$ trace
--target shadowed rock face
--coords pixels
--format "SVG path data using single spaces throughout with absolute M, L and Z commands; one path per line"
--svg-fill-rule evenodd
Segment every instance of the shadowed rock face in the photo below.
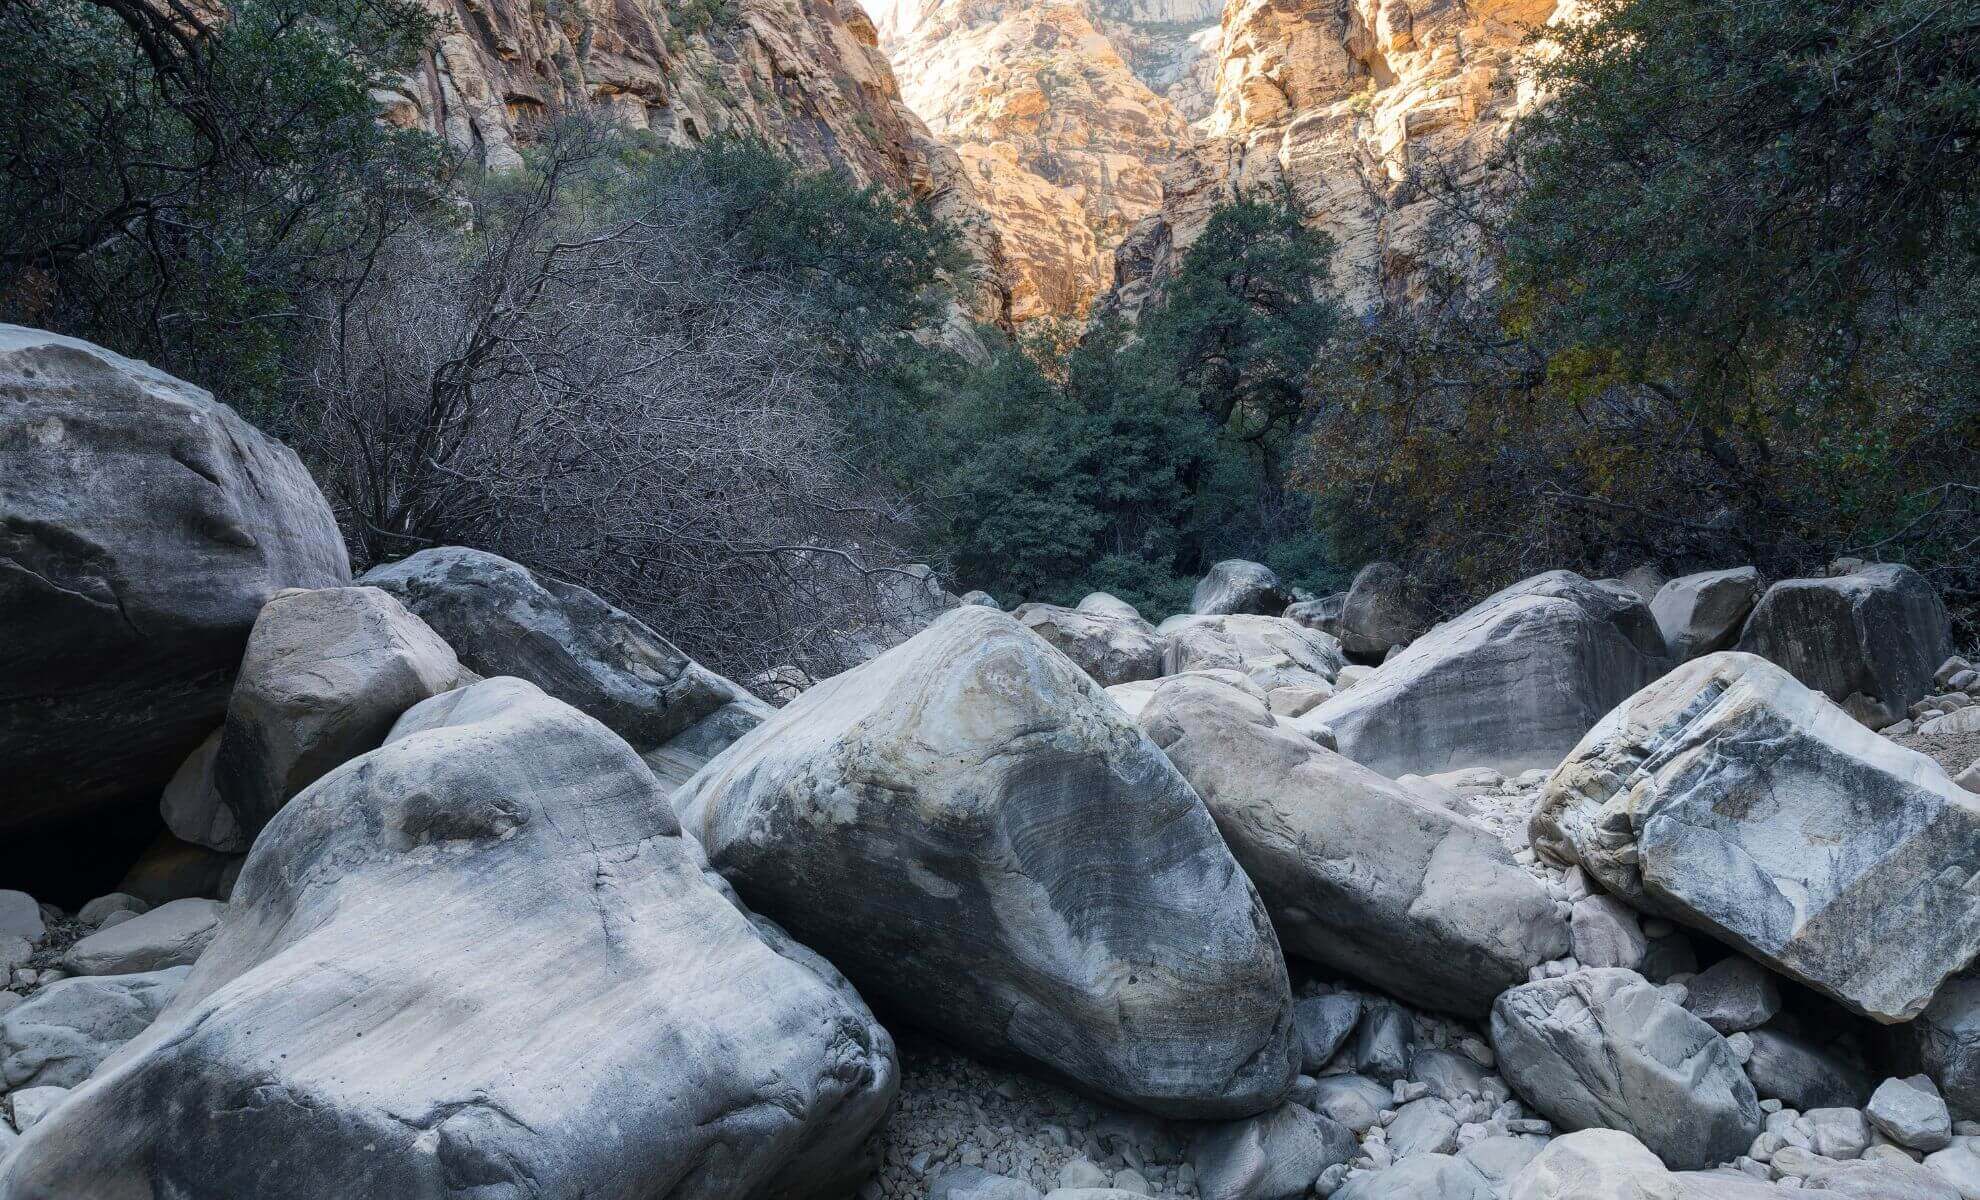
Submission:
M 982 1055 L 1026 1061 L 1090 1092 L 1168 1115 L 1203 1118 L 1252 1114 L 1279 1102 L 1298 1066 L 1285 968 L 1264 907 L 1187 782 L 1081 670 L 1007 615 L 972 605 L 952 611 L 883 657 L 812 688 L 713 761 L 675 794 L 685 825 L 747 900 L 839 965 L 878 1003 Z
M 862 1169 L 860 1148 L 891 1102 L 898 1079 L 891 1040 L 832 967 L 741 910 L 709 873 L 638 757 L 606 728 L 518 679 L 491 679 L 422 703 L 404 715 L 383 747 L 333 771 L 277 813 L 250 855 L 225 926 L 161 1018 L 32 1131 L 0 1169 L 0 1198 L 26 1200 L 129 1196 L 403 1198 L 582 1196 L 599 1199 L 845 1195 Z
M 0 622 L 9 632 L 0 642 L 0 834 L 134 804 L 151 804 L 179 765 L 218 724 L 247 635 L 263 602 L 282 588 L 330 586 L 349 582 L 348 560 L 329 507 L 294 453 L 258 432 L 205 391 L 83 341 L 0 324 Z
M 1594 728 L 1555 773 L 1531 822 L 1535 847 L 1556 861 L 1578 863 L 1609 890 L 1637 907 L 1698 927 L 1866 1016 L 1885 1022 L 1909 1020 L 1923 1010 L 1943 981 L 1980 951 L 1980 900 L 1969 883 L 1980 871 L 1980 798 L 1957 787 L 1933 761 L 1866 730 L 1847 713 L 1773 664 L 1747 654 L 1724 651 L 1686 664 L 1625 701 Z
M 1867 566 L 1847 575 L 1830 578 L 1784 580 L 1769 588 L 1747 622 L 1737 648 L 1777 663 L 1804 684 L 1841 704 L 1858 694 L 1880 704 L 1892 722 L 1901 717 L 1907 706 L 1932 691 L 1934 673 L 1951 653 L 1948 616 L 1934 588 L 1914 570 L 1899 564 Z
M 1227 841 L 1264 896 L 1289 952 L 1360 977 L 1417 1005 L 1482 1017 L 1500 992 L 1526 980 L 1529 968 L 1567 953 L 1568 929 L 1539 883 L 1515 863 L 1491 831 L 1423 801 L 1399 785 L 1320 746 L 1271 716 L 1264 703 L 1239 689 L 1204 676 L 1164 681 L 1138 720 L 1202 796 Z

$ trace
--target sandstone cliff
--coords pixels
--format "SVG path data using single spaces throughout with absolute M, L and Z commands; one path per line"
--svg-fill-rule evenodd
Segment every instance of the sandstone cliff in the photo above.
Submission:
M 1106 18 L 1078 0 L 886 0 L 875 3 L 878 23 L 909 106 L 957 152 L 1001 235 L 1010 270 L 1013 318 L 1078 317 L 1113 278 L 1113 249 L 1132 226 L 1159 213 L 1162 202 L 1161 170 L 1190 147 L 1195 137 L 1178 109 L 1139 78 L 1095 17 Z M 1114 12 L 1132 15 L 1134 4 L 1177 4 L 1177 14 L 1200 13 L 1204 0 L 1120 0 Z M 1164 54 L 1151 39 L 1147 54 Z
M 523 0 L 426 0 L 439 19 L 440 30 L 423 70 L 383 99 L 390 120 L 424 126 L 496 168 L 514 167 L 533 130 L 556 113 L 589 107 L 683 145 L 725 132 L 756 134 L 806 165 L 839 168 L 860 184 L 877 184 L 920 200 L 964 232 L 978 264 L 970 305 L 979 319 L 1000 320 L 1008 314 L 998 242 L 958 156 L 934 137 L 903 101 L 871 20 L 854 0 L 570 0 L 546 5 Z
M 1230 0 L 1223 14 L 1214 108 L 1202 125 L 1206 138 L 1165 173 L 1163 211 L 1138 226 L 1119 249 L 1114 302 L 1131 312 L 1171 267 L 1216 206 L 1243 188 L 1284 186 L 1297 207 L 1337 241 L 1336 278 L 1354 306 L 1366 308 L 1385 295 L 1407 300 L 1419 292 L 1443 205 L 1427 183 L 1449 181 L 1459 195 L 1488 200 L 1500 175 L 1490 160 L 1515 116 L 1533 103 L 1522 69 L 1535 49 L 1530 34 L 1572 11 L 1576 0 Z

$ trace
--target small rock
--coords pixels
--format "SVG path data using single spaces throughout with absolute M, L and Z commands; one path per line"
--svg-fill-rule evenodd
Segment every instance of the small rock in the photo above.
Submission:
M 43 1119 L 67 1098 L 70 1089 L 56 1086 L 36 1086 L 14 1091 L 10 1097 L 14 1127 L 21 1133 L 25 1133 Z
M 1379 1081 L 1388 1082 L 1407 1076 L 1414 1037 L 1413 1023 L 1402 1008 L 1392 1003 L 1377 1002 L 1366 1006 L 1354 1033 L 1350 1056 L 1356 1071 Z
M 187 899 L 173 901 L 109 929 L 101 929 L 73 944 L 64 956 L 63 965 L 75 975 L 108 975 L 147 972 L 193 963 L 217 932 L 227 905 L 211 900 Z
M 1301 1046 L 1302 1070 L 1311 1074 L 1323 1069 L 1354 1030 L 1361 1015 L 1362 1001 L 1352 993 L 1338 992 L 1297 1000 L 1294 1005 L 1293 1015 Z

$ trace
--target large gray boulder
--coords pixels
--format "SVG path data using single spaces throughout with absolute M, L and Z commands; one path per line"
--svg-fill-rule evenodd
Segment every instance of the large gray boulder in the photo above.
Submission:
M 1175 1117 L 1241 1116 L 1274 1106 L 1290 1087 L 1298 1061 L 1285 968 L 1264 907 L 1189 784 L 1082 670 L 1006 614 L 974 606 L 955 610 L 886 655 L 813 687 L 715 760 L 674 795 L 685 825 L 746 899 L 829 958 L 890 1009 L 979 1054 L 1026 1061 L 1101 1096 Z
M 1724 1038 L 1631 970 L 1590 968 L 1512 988 L 1493 1007 L 1489 1031 L 1501 1071 L 1521 1096 L 1563 1130 L 1614 1129 L 1632 1134 L 1673 1169 L 1696 1169 L 1728 1161 L 1745 1152 L 1762 1127 L 1758 1097 Z
M 1598 724 L 1551 777 L 1530 825 L 1536 850 L 1561 863 L 1575 863 L 1633 906 L 1696 927 L 1864 1015 L 1883 1022 L 1907 1021 L 1922 1011 L 1942 983 L 1980 951 L 1980 897 L 1967 885 L 1980 871 L 1980 798 L 1956 786 L 1934 762 L 1866 730 L 1841 709 L 1773 664 L 1748 654 L 1724 652 L 1690 662 L 1628 699 Z
M 329 770 L 379 745 L 399 715 L 416 703 L 473 679 L 444 641 L 389 594 L 372 586 L 283 591 L 265 605 L 252 630 L 219 737 L 196 752 L 168 789 L 160 806 L 168 828 L 181 839 L 222 851 L 242 852 L 280 806 Z
M 190 968 L 182 966 L 139 974 L 74 978 L 54 982 L 0 1017 L 0 1091 L 39 1086 L 77 1087 L 82 1084 L 111 1053 L 143 1032 L 176 996 Z
M 1511 776 L 1532 768 L 1552 768 L 1610 708 L 1667 669 L 1661 634 L 1642 602 L 1567 572 L 1552 572 L 1515 585 L 1423 635 L 1356 685 L 1296 719 L 1303 726 L 1331 728 L 1343 754 L 1391 778 L 1406 774 L 1430 775 L 1464 767 L 1487 766 Z
M 1964 1119 L 1980 1119 L 1980 973 L 1968 972 L 1950 978 L 1916 1020 L 1893 1031 L 1900 1053 L 1935 1080 L 1954 1114 Z
M 1779 1026 L 1767 1026 L 1747 1032 L 1751 1050 L 1745 1066 L 1748 1076 L 1761 1098 L 1780 1100 L 1788 1107 L 1803 1111 L 1821 1108 L 1858 1108 L 1867 1102 L 1875 1081 L 1863 1067 L 1831 1046 L 1825 1046 Z
M 248 632 L 264 602 L 282 588 L 332 586 L 349 581 L 349 561 L 329 507 L 293 451 L 266 437 L 202 389 L 83 341 L 13 325 L 0 325 L 0 622 L 9 632 L 0 644 L 0 835 L 152 803 L 177 767 L 219 723 Z
M 1670 1171 L 1649 1148 L 1626 1132 L 1609 1129 L 1587 1129 L 1556 1138 L 1513 1178 L 1508 1200 L 1788 1200 L 1799 1193 L 1737 1173 L 1722 1171 Z
M 1750 566 L 1681 576 L 1662 585 L 1649 605 L 1672 656 L 1678 662 L 1685 662 L 1704 654 L 1732 648 L 1762 592 L 1762 580 L 1757 569 Z
M 1358 1175 L 1333 1195 L 1335 1200 L 1498 1200 L 1492 1184 L 1479 1169 L 1463 1159 L 1442 1153 L 1431 1153 L 1409 1157 L 1386 1168 Z
M 226 927 L 165 1013 L 29 1134 L 0 1169 L 0 1195 L 12 1200 L 123 1196 L 425 1198 L 557 1196 L 639 1200 L 657 1195 L 743 1198 L 847 1195 L 866 1166 L 860 1148 L 892 1102 L 898 1073 L 890 1038 L 833 968 L 765 923 L 754 923 L 712 880 L 638 756 L 603 726 L 519 679 L 490 679 L 421 703 L 402 717 L 383 747 L 331 772 L 277 813 L 251 853 Z
M 1842 704 L 1859 695 L 1882 712 L 1886 723 L 1902 718 L 1908 705 L 1932 691 L 1934 671 L 1951 655 L 1949 616 L 1934 588 L 1913 569 L 1899 564 L 1878 564 L 1831 578 L 1782 580 L 1767 590 L 1744 627 L 1737 647 L 1781 665 L 1803 683 Z
M 1233 670 L 1244 674 L 1263 691 L 1289 686 L 1315 687 L 1331 692 L 1330 682 L 1347 663 L 1338 642 L 1328 635 L 1281 617 L 1250 615 L 1181 616 L 1165 621 L 1158 631 L 1168 639 L 1162 674 L 1169 675 L 1214 670 Z
M 360 581 L 389 592 L 451 645 L 464 665 L 483 676 L 519 676 L 608 726 L 643 754 L 663 745 L 704 717 L 737 698 L 740 688 L 702 667 L 651 628 L 586 589 L 537 574 L 496 554 L 456 547 L 430 549 L 366 573 Z
M 1193 613 L 1207 615 L 1249 614 L 1278 615 L 1292 602 L 1292 597 L 1273 571 L 1259 563 L 1238 559 L 1217 562 L 1198 583 L 1193 591 L 1191 609 Z
M 1286 618 L 1304 626 L 1327 634 L 1338 639 L 1343 635 L 1342 617 L 1345 609 L 1346 593 L 1342 592 L 1312 600 L 1298 601 L 1288 606 L 1282 615 Z
M 1547 894 L 1490 830 L 1420 798 L 1417 794 L 1329 750 L 1272 716 L 1261 701 L 1237 688 L 1200 675 L 1166 679 L 1137 719 L 1203 799 L 1232 852 L 1264 896 L 1288 952 L 1359 977 L 1419 1006 L 1482 1017 L 1500 992 L 1525 980 L 1531 967 L 1567 953 L 1570 933 Z
M 1352 657 L 1378 662 L 1394 647 L 1408 645 L 1426 630 L 1432 622 L 1405 574 L 1392 563 L 1376 562 L 1363 567 L 1355 577 L 1343 601 L 1340 619 L 1342 648 Z
M 1030 602 L 1013 609 L 1011 615 L 1077 664 L 1104 687 L 1153 678 L 1163 674 L 1163 658 L 1167 643 L 1146 620 L 1114 611 L 1087 610 Z

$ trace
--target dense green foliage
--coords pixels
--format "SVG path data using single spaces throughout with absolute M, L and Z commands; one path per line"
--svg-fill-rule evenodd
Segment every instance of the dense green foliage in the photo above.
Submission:
M 1846 552 L 1909 560 L 1933 573 L 1958 605 L 1977 599 L 1980 397 L 1969 362 L 1980 341 L 1973 303 L 1980 228 L 1980 8 L 1921 0 L 1596 0 L 1586 22 L 1561 29 L 1562 53 L 1539 70 L 1554 98 L 1521 124 L 1510 150 L 1520 183 L 1511 212 L 1482 231 L 1503 286 L 1484 295 L 1452 281 L 1440 303 L 1389 313 L 1333 361 L 1338 405 L 1320 421 L 1305 477 L 1328 488 L 1327 512 L 1346 553 L 1397 555 L 1455 591 L 1475 591 L 1544 564 L 1608 573 L 1648 560 L 1671 570 L 1754 561 L 1774 575 L 1808 571 Z
M 1088 590 L 1105 589 L 1160 615 L 1185 608 L 1190 586 L 1211 561 L 1237 554 L 1269 557 L 1293 577 L 1317 586 L 1330 582 L 1310 525 L 1309 503 L 1284 488 L 1278 463 L 1297 430 L 1311 368 L 1339 322 L 1337 308 L 1322 295 L 1330 247 L 1284 204 L 1249 198 L 1220 209 L 1184 255 L 1171 284 L 1135 327 L 1105 320 L 1076 340 L 1057 330 L 999 351 L 989 365 L 971 373 L 939 415 L 948 457 L 949 528 L 957 579 L 1013 598 L 1075 601 Z
M 197 8 L 171 12 L 132 0 L 40 0 L 0 6 L 0 77 L 9 81 L 8 103 L 0 109 L 0 317 L 67 331 L 149 359 L 220 392 L 250 412 L 263 412 L 276 390 L 281 352 L 303 297 L 362 260 L 354 254 L 443 191 L 448 170 L 431 139 L 381 125 L 370 89 L 415 64 L 431 32 L 431 20 L 415 0 L 234 0 L 217 28 L 203 24 Z

